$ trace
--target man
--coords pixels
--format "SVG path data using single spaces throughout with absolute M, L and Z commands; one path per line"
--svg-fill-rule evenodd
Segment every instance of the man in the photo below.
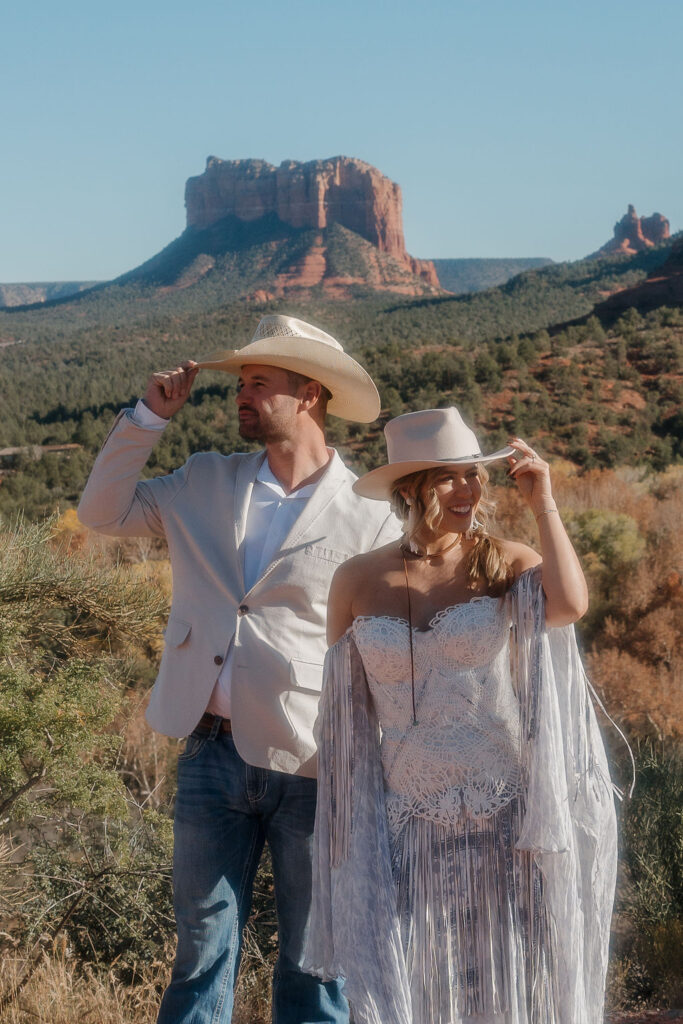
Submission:
M 173 601 L 165 636 L 165 650 L 146 716 L 153 728 L 172 736 L 190 735 L 179 761 L 175 820 L 174 893 L 179 943 L 172 978 L 161 1004 L 159 1024 L 216 1024 L 230 1021 L 243 926 L 248 916 L 254 876 L 265 840 L 271 849 L 279 930 L 279 955 L 273 982 L 273 1020 L 279 1024 L 343 1023 L 349 1012 L 338 982 L 323 983 L 299 970 L 309 911 L 311 876 L 310 851 L 314 821 L 316 756 L 312 732 L 322 680 L 327 592 L 336 566 L 353 554 L 381 545 L 399 536 L 398 522 L 385 505 L 357 497 L 350 489 L 355 477 L 324 442 L 325 412 L 367 423 L 379 414 L 379 397 L 370 376 L 327 333 L 287 315 L 263 317 L 250 344 L 202 363 L 187 362 L 171 371 L 152 375 L 142 402 L 118 417 L 93 468 L 78 511 L 82 522 L 100 532 L 116 536 L 165 535 L 173 567 Z M 202 366 L 239 375 L 237 400 L 241 437 L 263 441 L 266 450 L 250 454 L 197 453 L 172 475 L 141 481 L 137 478 L 165 424 L 183 405 Z

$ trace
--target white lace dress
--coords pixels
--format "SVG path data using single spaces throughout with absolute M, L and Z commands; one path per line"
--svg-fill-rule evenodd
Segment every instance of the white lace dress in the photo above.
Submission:
M 597 1024 L 601 1019 L 616 861 L 615 815 L 605 758 L 571 629 L 545 631 L 539 574 L 530 571 L 522 576 L 504 599 L 481 598 L 442 610 L 424 631 L 413 630 L 416 724 L 412 712 L 409 627 L 405 620 L 386 616 L 360 617 L 328 654 L 319 728 L 320 762 L 313 907 L 306 966 L 323 977 L 342 976 L 357 1024 Z

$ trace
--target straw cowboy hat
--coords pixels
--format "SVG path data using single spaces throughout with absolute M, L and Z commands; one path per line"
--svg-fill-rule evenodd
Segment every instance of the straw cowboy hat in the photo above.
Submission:
M 484 455 L 473 431 L 465 424 L 459 411 L 453 407 L 441 409 L 425 410 L 402 415 L 388 422 L 384 430 L 387 443 L 388 464 L 363 475 L 353 484 L 353 490 L 360 495 L 369 498 L 386 500 L 391 498 L 394 485 L 401 477 L 419 471 L 443 466 L 491 462 L 515 454 L 515 449 L 508 446 L 489 455 Z
M 350 356 L 334 338 L 316 327 L 294 317 L 283 315 L 270 315 L 262 318 L 250 343 L 240 349 L 219 352 L 197 363 L 200 368 L 217 370 L 239 375 L 243 366 L 250 363 L 269 365 L 296 372 L 320 382 L 330 391 L 332 397 L 328 404 L 329 413 L 345 419 L 361 422 L 373 422 L 380 413 L 380 399 L 375 385 L 368 373 Z

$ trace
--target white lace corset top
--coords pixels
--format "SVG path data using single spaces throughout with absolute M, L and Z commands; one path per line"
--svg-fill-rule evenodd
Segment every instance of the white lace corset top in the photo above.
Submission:
M 433 618 L 427 630 L 413 630 L 414 671 L 417 724 L 412 721 L 410 638 L 407 620 L 386 616 L 362 616 L 353 621 L 353 635 L 363 663 L 382 731 L 381 749 L 389 818 L 394 825 L 408 813 L 451 824 L 463 823 L 465 817 L 488 817 L 511 801 L 520 791 L 520 714 L 510 675 L 510 617 L 508 600 L 485 597 L 444 609 Z

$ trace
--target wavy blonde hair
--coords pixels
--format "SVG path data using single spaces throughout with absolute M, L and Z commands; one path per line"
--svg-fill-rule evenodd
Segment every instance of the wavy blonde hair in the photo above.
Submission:
M 474 590 L 482 580 L 486 583 L 488 593 L 492 596 L 499 596 L 505 593 L 514 580 L 512 567 L 506 557 L 501 542 L 490 535 L 489 531 L 495 514 L 495 504 L 488 495 L 486 485 L 490 476 L 482 464 L 476 465 L 482 488 L 482 496 L 476 507 L 476 522 L 466 535 L 475 542 L 465 564 L 467 590 Z M 443 511 L 434 487 L 437 480 L 443 477 L 445 467 L 436 467 L 406 475 L 395 482 L 392 492 L 392 507 L 403 523 L 406 539 L 419 547 L 416 538 L 425 529 L 432 533 L 437 533 L 443 517 Z M 410 507 L 402 492 L 407 492 L 413 503 Z

